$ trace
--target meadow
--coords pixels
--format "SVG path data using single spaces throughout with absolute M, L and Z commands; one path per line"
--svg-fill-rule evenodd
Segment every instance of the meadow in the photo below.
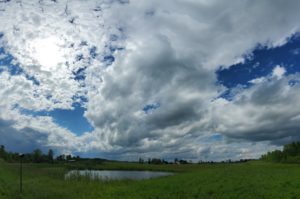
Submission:
M 171 171 L 175 172 L 175 175 L 147 180 L 135 181 L 131 180 L 109 181 L 94 181 L 84 178 L 79 178 L 75 180 L 65 180 L 64 175 L 68 170 L 76 168 L 84 168 L 88 165 L 80 165 L 75 163 L 61 164 L 30 164 L 28 163 L 23 165 L 23 193 L 19 194 L 19 164 L 15 163 L 7 163 L 0 160 L 0 199 L 26 198 L 43 199 L 49 198 L 60 199 L 74 199 L 78 198 L 83 199 L 110 199 L 114 198 L 131 199 L 139 198 L 144 199 L 162 199 L 215 198 L 229 199 L 240 198 L 282 198 L 280 199 L 289 198 L 293 199 L 300 198 L 300 166 L 297 164 L 291 164 L 269 163 L 258 161 L 251 161 L 246 163 L 226 164 L 204 164 L 170 165 L 153 165 L 133 163 L 109 162 L 105 162 L 101 164 L 93 165 L 93 168 L 100 169 L 146 170 Z

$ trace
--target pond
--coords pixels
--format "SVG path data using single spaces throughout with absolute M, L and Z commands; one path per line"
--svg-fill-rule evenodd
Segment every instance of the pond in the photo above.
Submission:
M 87 178 L 98 180 L 96 179 L 105 180 L 121 180 L 125 179 L 136 180 L 140 180 L 154 178 L 166 176 L 171 175 L 173 175 L 173 173 L 169 172 L 146 171 L 135 171 L 115 170 L 72 170 L 65 174 L 65 179 L 71 179 L 79 177 L 89 177 Z

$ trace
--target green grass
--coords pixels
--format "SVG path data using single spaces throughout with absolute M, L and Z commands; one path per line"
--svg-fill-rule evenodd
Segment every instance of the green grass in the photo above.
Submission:
M 176 175 L 147 180 L 137 181 L 124 180 L 122 181 L 93 181 L 82 178 L 75 180 L 64 180 L 64 173 L 71 167 L 84 168 L 84 165 L 74 165 L 24 164 L 24 177 L 23 194 L 19 194 L 19 165 L 5 163 L 0 160 L 0 198 L 6 199 L 21 198 L 35 198 L 39 199 L 48 198 L 60 198 L 69 199 L 80 198 L 85 199 L 101 198 L 105 199 L 118 198 L 127 199 L 143 198 L 141 199 L 176 198 L 184 199 L 193 198 L 219 198 L 224 199 L 245 198 L 278 198 L 282 199 L 289 198 L 300 198 L 300 166 L 296 164 L 274 164 L 255 161 L 241 164 L 192 165 L 143 165 L 132 163 L 128 163 L 108 162 L 93 166 L 98 169 L 116 169 L 139 170 L 154 170 L 175 171 Z

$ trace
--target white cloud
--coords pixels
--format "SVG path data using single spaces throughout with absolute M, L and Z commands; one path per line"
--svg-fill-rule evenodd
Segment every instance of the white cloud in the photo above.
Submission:
M 276 79 L 281 79 L 286 72 L 286 69 L 283 67 L 278 65 L 273 69 L 272 76 L 278 78 Z
M 261 77 L 250 80 L 249 83 L 255 84 L 259 84 L 263 83 L 267 81 L 272 81 L 273 77 L 274 78 L 278 80 L 282 78 L 282 76 L 283 78 L 285 73 L 286 75 L 286 70 L 283 66 L 277 65 L 276 65 L 272 71 L 272 73 L 264 77 Z
M 291 75 L 278 79 L 274 79 L 258 84 L 253 85 L 251 88 L 242 90 L 241 92 L 236 95 L 233 101 L 228 101 L 224 99 L 219 99 L 214 102 L 214 120 L 216 123 L 216 127 L 215 131 L 233 138 L 256 141 L 272 141 L 273 143 L 280 144 L 300 139 L 298 133 L 300 129 L 300 126 L 297 118 L 300 113 L 297 101 L 300 101 L 299 89 L 300 89 L 299 85 L 290 86 L 288 81 L 298 79 L 299 80 L 299 75 Z
M 274 140 L 269 134 L 261 133 L 258 127 L 263 127 L 271 132 L 274 128 L 268 118 L 276 118 L 280 121 L 285 121 L 296 112 L 290 109 L 298 98 L 296 86 L 292 88 L 286 86 L 285 68 L 278 66 L 273 70 L 273 81 L 251 80 L 254 86 L 248 90 L 241 91 L 232 102 L 222 99 L 214 100 L 225 87 L 216 84 L 215 71 L 221 67 L 226 68 L 235 63 L 242 62 L 258 44 L 266 45 L 271 48 L 283 45 L 291 35 L 299 30 L 300 1 L 277 1 L 272 3 L 265 1 L 236 1 L 231 3 L 219 1 L 157 1 L 140 1 L 134 0 L 127 3 L 115 1 L 66 1 L 44 1 L 27 1 L 0 3 L 1 10 L 6 10 L 0 13 L 0 30 L 4 35 L 1 42 L 9 53 L 14 56 L 27 75 L 35 77 L 40 85 L 35 84 L 24 75 L 11 76 L 6 72 L 0 74 L 1 84 L 0 96 L 8 100 L 0 102 L 1 110 L 5 110 L 9 116 L 16 104 L 23 108 L 35 111 L 44 110 L 52 110 L 56 108 L 71 109 L 76 97 L 83 96 L 87 98 L 85 115 L 95 128 L 94 132 L 78 136 L 54 124 L 51 118 L 34 118 L 16 113 L 18 119 L 13 120 L 14 125 L 6 122 L 11 120 L 2 115 L 3 125 L 16 130 L 16 138 L 22 132 L 17 129 L 31 128 L 35 133 L 28 135 L 33 141 L 40 132 L 44 132 L 36 145 L 45 146 L 55 146 L 60 149 L 64 146 L 70 151 L 104 154 L 108 156 L 131 157 L 139 154 L 156 155 L 162 154 L 169 157 L 184 156 L 194 159 L 208 153 L 207 159 L 238 158 L 240 153 L 248 157 L 257 157 L 259 153 L 273 147 L 267 143 Z M 230 138 L 241 138 L 249 141 L 219 141 L 207 142 L 203 140 L 217 131 Z M 286 123 L 286 128 L 280 128 L 275 137 L 282 140 L 286 137 L 288 127 L 299 128 L 294 123 Z M 160 107 L 150 114 L 145 114 L 142 110 L 146 104 L 160 103 Z M 85 79 L 75 80 L 75 73 L 84 69 Z M 109 67 L 105 60 L 110 56 L 116 59 Z M 284 100 L 291 100 L 289 105 L 284 105 Z M 274 110 L 274 104 L 279 106 L 280 110 Z M 265 143 L 252 143 L 262 139 Z M 283 112 L 284 108 L 288 108 L 289 113 Z M 272 99 L 268 98 L 268 94 L 272 93 Z
M 256 78 L 249 81 L 249 83 L 256 84 L 262 83 L 267 80 L 265 77 L 258 77 L 260 78 Z

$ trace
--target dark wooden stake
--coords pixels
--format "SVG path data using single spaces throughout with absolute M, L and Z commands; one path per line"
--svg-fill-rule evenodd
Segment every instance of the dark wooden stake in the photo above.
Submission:
M 22 159 L 24 155 L 22 153 L 20 156 L 20 193 L 22 193 Z

